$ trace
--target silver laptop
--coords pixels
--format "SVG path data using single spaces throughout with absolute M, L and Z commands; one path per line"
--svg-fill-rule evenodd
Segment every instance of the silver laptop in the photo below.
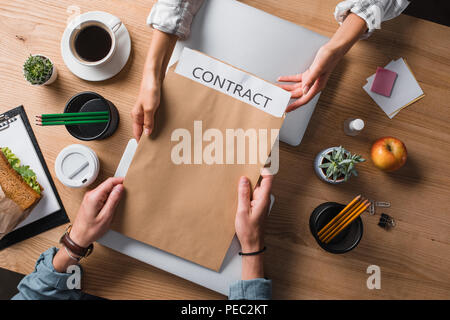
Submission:
M 186 41 L 178 42 L 170 63 L 176 62 L 184 46 L 196 49 L 270 81 L 275 81 L 278 76 L 304 71 L 308 68 L 320 46 L 326 42 L 327 38 L 294 24 L 233 0 L 206 0 L 192 25 L 191 37 Z M 216 272 L 113 231 L 109 231 L 99 242 L 104 245 L 122 253 L 210 289 L 226 295 L 230 284 L 241 277 L 241 259 L 238 253 L 240 249 L 238 239 L 234 237 L 220 270 Z M 300 143 L 318 99 L 318 95 L 313 101 L 288 115 L 283 125 L 280 135 L 281 140 L 295 146 Z M 132 139 L 128 145 L 117 169 L 116 176 L 125 176 L 137 146 L 136 140 Z M 271 196 L 271 206 L 275 200 Z
M 311 64 L 319 48 L 328 41 L 328 38 L 295 24 L 234 0 L 206 0 L 193 20 L 190 37 L 184 41 L 178 41 L 171 59 L 169 65 L 176 62 L 184 46 L 198 50 L 218 59 L 251 73 L 268 81 L 275 82 L 279 76 L 304 72 Z M 280 141 L 299 146 L 320 95 L 317 95 L 311 102 L 288 114 L 280 132 Z

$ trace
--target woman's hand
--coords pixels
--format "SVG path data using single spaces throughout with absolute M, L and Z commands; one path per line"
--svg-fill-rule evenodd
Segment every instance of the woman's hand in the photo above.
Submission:
M 96 188 L 86 193 L 81 204 L 80 208 L 70 233 L 70 238 L 78 245 L 85 248 L 105 234 L 109 229 L 111 223 L 116 209 L 123 194 L 123 177 L 117 177 L 115 178 L 110 178 L 105 181 Z
M 141 135 L 150 136 L 154 128 L 154 120 L 155 114 L 160 104 L 161 88 L 169 60 L 171 56 L 177 40 L 177 36 L 165 33 L 154 28 L 153 33 L 152 41 L 148 51 L 144 67 L 140 89 L 137 100 L 131 114 L 133 122 L 133 135 L 139 142 Z
M 296 75 L 279 77 L 277 81 L 284 82 L 294 82 L 294 84 L 279 84 L 280 87 L 291 92 L 291 97 L 297 99 L 287 107 L 286 112 L 292 111 L 307 103 L 318 93 L 324 88 L 332 72 L 340 60 L 345 54 L 361 36 L 367 29 L 366 22 L 354 13 L 350 13 L 328 43 L 327 43 L 320 48 L 311 66 L 305 72 Z
M 152 132 L 154 127 L 154 118 L 156 111 L 160 103 L 161 85 L 160 81 L 151 71 L 143 76 L 139 95 L 135 105 L 131 113 L 133 121 L 133 135 L 138 142 L 143 132 L 145 136 L 149 136 Z
M 328 80 L 331 73 L 339 61 L 342 57 L 341 51 L 326 44 L 320 48 L 311 66 L 303 73 L 295 75 L 279 77 L 277 80 L 281 82 L 296 82 L 293 84 L 279 84 L 280 87 L 290 92 L 291 92 L 291 98 L 297 99 L 287 107 L 286 112 L 290 112 L 307 103 L 318 93 L 323 90 Z

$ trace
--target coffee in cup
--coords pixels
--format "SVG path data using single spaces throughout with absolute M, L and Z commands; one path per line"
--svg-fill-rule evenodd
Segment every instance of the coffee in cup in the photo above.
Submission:
M 115 51 L 116 43 L 116 36 L 115 34 L 122 24 L 119 19 L 114 19 L 107 24 L 102 22 L 93 20 L 83 22 L 74 29 L 70 37 L 70 49 L 73 56 L 82 64 L 90 66 L 93 66 L 102 64 L 109 60 Z

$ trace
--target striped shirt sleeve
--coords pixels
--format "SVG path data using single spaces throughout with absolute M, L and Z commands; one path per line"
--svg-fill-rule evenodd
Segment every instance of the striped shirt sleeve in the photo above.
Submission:
M 179 38 L 184 39 L 188 37 L 190 32 L 190 28 L 193 18 L 202 5 L 203 0 L 159 0 L 153 7 L 147 19 L 147 24 L 163 32 L 177 35 Z
M 381 29 L 381 23 L 399 16 L 409 4 L 410 2 L 406 0 L 346 0 L 339 3 L 336 7 L 334 15 L 336 20 L 341 24 L 345 19 L 349 13 L 354 13 L 365 20 L 368 30 L 361 38 L 367 38 L 377 29 Z

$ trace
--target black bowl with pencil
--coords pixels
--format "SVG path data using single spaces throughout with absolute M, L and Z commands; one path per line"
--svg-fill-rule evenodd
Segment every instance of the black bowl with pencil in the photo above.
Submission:
M 42 126 L 49 126 L 64 125 L 71 135 L 78 139 L 86 141 L 104 139 L 112 135 L 118 127 L 119 119 L 119 114 L 117 108 L 110 102 L 97 93 L 91 92 L 82 92 L 72 97 L 66 105 L 63 114 L 44 114 L 36 117 L 36 124 Z
M 325 250 L 329 252 L 339 254 L 348 252 L 355 248 L 359 243 L 363 234 L 363 225 L 360 216 L 370 205 L 370 201 L 359 195 L 346 205 L 333 202 L 327 202 L 322 204 L 315 208 L 310 218 L 310 230 L 319 245 Z

